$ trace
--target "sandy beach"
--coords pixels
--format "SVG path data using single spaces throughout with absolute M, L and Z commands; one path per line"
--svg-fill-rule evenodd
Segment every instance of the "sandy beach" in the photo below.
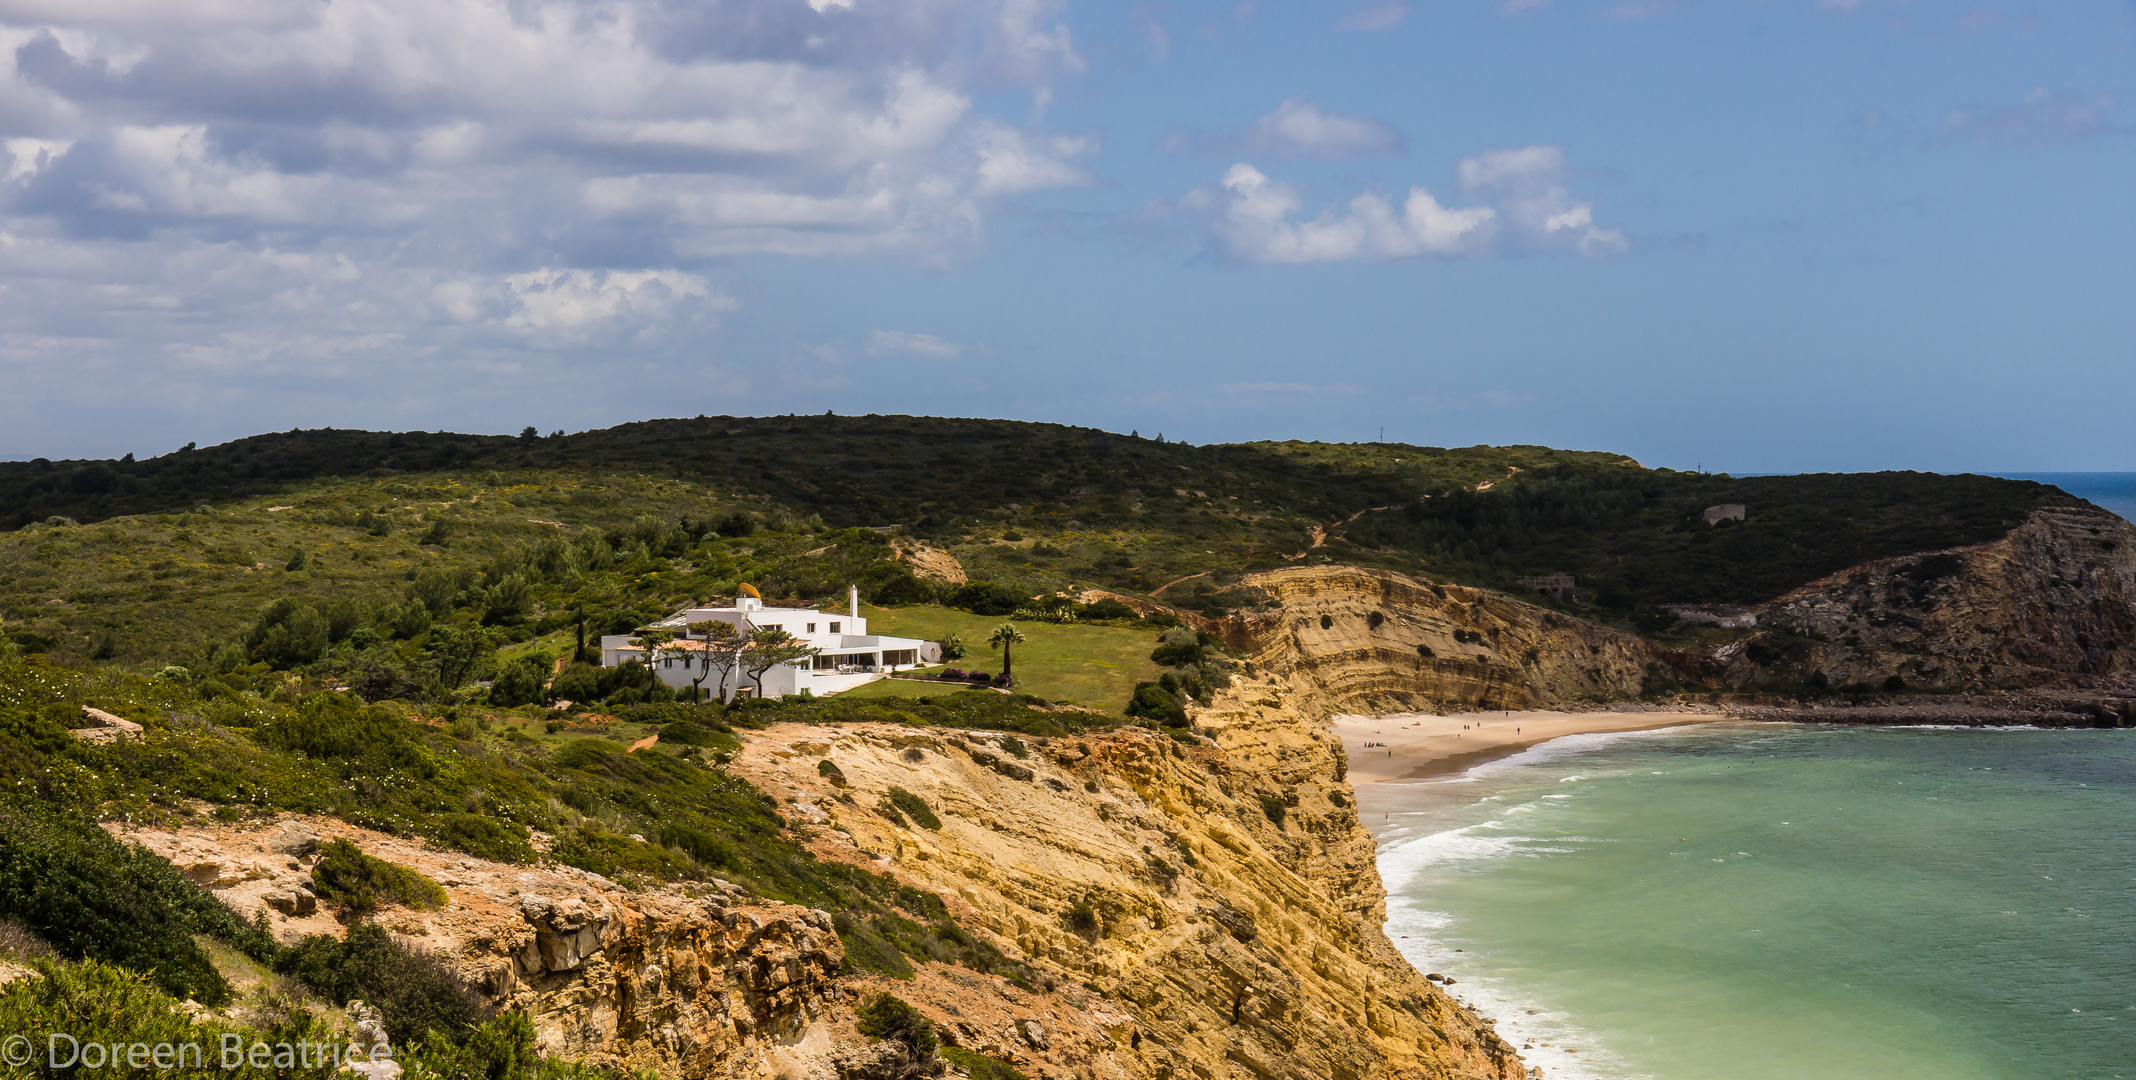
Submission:
M 1482 712 L 1443 716 L 1428 714 L 1395 714 L 1383 716 L 1337 716 L 1332 729 L 1342 740 L 1349 758 L 1349 780 L 1358 785 L 1397 779 L 1415 779 L 1457 772 L 1549 740 L 1575 734 L 1648 730 L 1726 720 L 1720 710 L 1682 709 L 1618 712 L 1560 712 L 1546 711 Z

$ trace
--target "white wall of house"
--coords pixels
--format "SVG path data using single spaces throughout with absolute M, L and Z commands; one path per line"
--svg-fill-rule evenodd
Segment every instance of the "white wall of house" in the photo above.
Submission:
M 801 693 L 822 697 L 883 678 L 889 672 L 942 662 L 938 642 L 867 633 L 867 620 L 853 611 L 843 614 L 791 608 L 769 608 L 756 598 L 742 597 L 730 608 L 694 608 L 653 625 L 682 635 L 689 623 L 719 621 L 735 626 L 741 635 L 764 629 L 782 629 L 802 643 L 820 650 L 816 656 L 797 665 L 781 665 L 764 672 L 761 691 L 766 698 Z M 655 673 L 666 686 L 686 688 L 705 673 L 699 656 L 668 656 L 656 661 Z M 636 634 L 602 636 L 600 642 L 602 665 L 612 667 L 643 658 L 643 650 L 631 644 Z M 729 690 L 757 685 L 743 671 L 728 675 Z M 720 675 L 716 671 L 703 679 L 706 693 L 716 692 Z

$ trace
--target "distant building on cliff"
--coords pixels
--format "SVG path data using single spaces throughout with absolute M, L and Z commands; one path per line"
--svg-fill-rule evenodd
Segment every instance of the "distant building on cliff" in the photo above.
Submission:
M 1719 504 L 1705 509 L 1703 515 L 1704 522 L 1710 526 L 1714 525 L 1723 520 L 1732 520 L 1741 521 L 1746 519 L 1746 504 Z
M 1519 583 L 1522 587 L 1538 592 L 1555 596 L 1561 600 L 1571 601 L 1576 598 L 1576 576 L 1569 574 L 1559 573 L 1548 575 L 1519 578 Z

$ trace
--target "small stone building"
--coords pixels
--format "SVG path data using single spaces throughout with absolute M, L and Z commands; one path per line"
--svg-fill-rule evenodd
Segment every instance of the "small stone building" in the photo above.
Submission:
M 1522 587 L 1557 597 L 1570 602 L 1576 598 L 1576 576 L 1569 574 L 1559 573 L 1549 575 L 1519 578 L 1519 583 Z

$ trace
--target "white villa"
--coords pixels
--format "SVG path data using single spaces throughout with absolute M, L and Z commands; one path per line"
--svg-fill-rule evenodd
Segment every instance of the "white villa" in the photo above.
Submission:
M 868 634 L 867 620 L 859 615 L 858 588 L 849 588 L 849 611 L 843 615 L 807 609 L 769 607 L 747 586 L 732 607 L 690 609 L 643 628 L 671 631 L 681 645 L 691 623 L 717 621 L 732 624 L 743 637 L 755 630 L 782 629 L 800 642 L 820 650 L 811 659 L 775 666 L 762 675 L 762 695 L 769 698 L 792 694 L 824 696 L 875 681 L 896 670 L 942 662 L 939 642 Z M 720 673 L 705 673 L 706 657 L 686 650 L 654 660 L 656 676 L 669 687 L 686 688 L 702 677 L 706 693 L 716 693 Z M 604 635 L 600 640 L 602 666 L 610 667 L 645 658 L 643 648 L 631 644 L 634 635 Z M 727 677 L 728 694 L 757 692 L 746 672 L 735 671 Z

